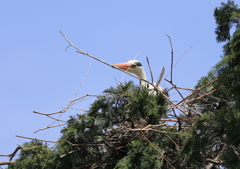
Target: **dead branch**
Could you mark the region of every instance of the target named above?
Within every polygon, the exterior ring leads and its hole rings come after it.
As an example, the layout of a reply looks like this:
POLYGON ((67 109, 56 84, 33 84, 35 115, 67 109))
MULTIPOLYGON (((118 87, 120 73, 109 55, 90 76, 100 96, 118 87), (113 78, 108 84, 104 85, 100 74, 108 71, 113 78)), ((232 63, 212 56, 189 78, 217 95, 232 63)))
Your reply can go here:
POLYGON ((0 156, 6 156, 10 157, 10 160, 8 161, 0 161, 0 165, 7 165, 15 162, 16 161, 12 161, 13 157, 15 156, 18 151, 18 150, 22 149, 23 150, 28 150, 33 149, 37 147, 40 147, 38 146, 34 146, 30 148, 24 148, 20 145, 18 145, 18 146, 14 151, 13 153, 9 154, 0 154, 0 156))
MULTIPOLYGON (((83 51, 77 47, 71 42, 68 39, 63 33, 63 32, 60 31, 60 32, 65 39, 69 44, 69 46, 71 46, 75 48, 76 50, 77 48, 77 52, 84 55, 88 56, 96 60, 109 66, 125 73, 140 80, 144 81, 149 84, 153 86, 155 90, 160 91, 161 93, 160 89, 159 89, 152 83, 144 79, 142 79, 128 72, 118 68, 118 67, 113 66, 110 64, 106 62, 101 60, 101 59, 95 57, 83 51)), ((166 95, 165 97, 167 97, 166 95)))
POLYGON ((149 125, 143 128, 135 128, 137 129, 133 128, 135 129, 124 127, 124 128, 131 131, 150 131, 148 130, 164 133, 175 134, 187 136, 185 135, 187 134, 183 134, 174 132, 169 132, 161 130, 154 129, 153 127, 160 127, 164 126, 171 127, 173 126, 166 123, 162 123, 164 124, 154 125, 149 125))
POLYGON ((216 79, 212 81, 198 89, 194 92, 188 96, 186 97, 175 105, 175 106, 168 108, 170 109, 175 108, 181 103, 190 97, 197 93, 204 88, 217 81, 219 79, 216 79))
POLYGON ((171 119, 160 119, 160 121, 170 121, 177 122, 179 120, 171 119))
POLYGON ((185 88, 181 87, 175 86, 175 88, 186 90, 195 91, 198 89, 196 89, 185 88))
POLYGON ((173 64, 173 49, 171 39, 169 35, 165 35, 169 38, 171 49, 171 80, 170 80, 172 83, 172 78, 173 64))
POLYGON ((9 161, 13 160, 12 159, 16 154, 19 149, 25 149, 23 147, 19 145, 14 151, 13 153, 9 154, 0 154, 0 156, 6 156, 10 157, 10 160, 9 161))
POLYGON ((6 165, 14 163, 16 161, 0 161, 0 165, 6 165))
POLYGON ((220 157, 225 149, 226 149, 227 145, 225 144, 224 144, 218 155, 213 159, 208 158, 205 160, 211 163, 205 167, 207 168, 205 169, 211 169, 212 168, 214 164, 221 164, 225 162, 223 160, 219 160, 220 157))
POLYGON ((205 94, 196 98, 186 101, 186 103, 189 102, 197 100, 201 98, 210 94, 211 94, 217 90, 218 89, 216 89, 212 90, 212 91, 205 94))
POLYGON ((76 99, 70 101, 68 105, 62 110, 57 112, 51 113, 42 113, 37 111, 33 111, 33 113, 35 113, 48 116, 51 115, 62 113, 65 113, 69 108, 70 107, 71 107, 73 103, 79 100, 89 96, 93 97, 100 96, 98 95, 93 95, 87 94, 83 96, 76 99))
MULTIPOLYGON (((202 114, 197 112, 193 109, 191 107, 186 101, 186 105, 187 104, 189 109, 191 109, 191 111, 195 112, 194 113, 202 116, 202 114)), ((181 97, 184 101, 184 98, 180 91, 176 88, 175 89, 181 97)), ((175 86, 177 85, 175 85, 170 81, 169 81, 166 79, 164 80, 168 81, 173 87, 175 86)))
POLYGON ((154 82, 151 68, 148 58, 149 57, 146 57, 148 65, 150 71, 151 77, 151 82, 153 83, 154 82))
MULTIPOLYGON (((162 78, 165 71, 165 68, 163 67, 158 79, 158 81, 156 83, 156 88, 160 83, 162 78)), ((167 92, 166 90, 165 93, 167 92)))
POLYGON ((55 141, 42 140, 40 139, 27 137, 16 135, 16 137, 18 137, 28 139, 40 141, 46 142, 59 143, 55 141))
POLYGON ((49 126, 42 128, 34 132, 35 133, 36 133, 43 130, 47 129, 61 126, 69 124, 67 123, 62 123, 64 124, 60 124, 52 126, 49 125, 49 126))

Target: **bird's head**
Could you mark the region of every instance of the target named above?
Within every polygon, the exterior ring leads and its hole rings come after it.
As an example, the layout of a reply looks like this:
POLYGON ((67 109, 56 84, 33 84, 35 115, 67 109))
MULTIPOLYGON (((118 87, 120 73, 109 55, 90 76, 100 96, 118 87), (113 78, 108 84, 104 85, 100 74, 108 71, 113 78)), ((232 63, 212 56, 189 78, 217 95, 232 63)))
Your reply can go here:
POLYGON ((139 78, 143 78, 143 73, 145 77, 145 73, 142 67, 142 64, 137 60, 131 60, 125 63, 121 63, 113 64, 112 66, 113 68, 117 67, 117 68, 121 69, 130 73, 136 74, 139 78))

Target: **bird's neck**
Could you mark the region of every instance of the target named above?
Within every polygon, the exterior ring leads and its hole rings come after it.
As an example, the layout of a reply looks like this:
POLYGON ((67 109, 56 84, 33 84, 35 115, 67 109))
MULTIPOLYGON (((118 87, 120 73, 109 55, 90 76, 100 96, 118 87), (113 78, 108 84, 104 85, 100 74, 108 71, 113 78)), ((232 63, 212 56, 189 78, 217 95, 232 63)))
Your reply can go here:
POLYGON ((142 69, 140 69, 136 74, 140 79, 144 79, 142 80, 140 80, 140 86, 147 87, 148 83, 147 83, 143 80, 147 80, 147 78, 144 70, 142 69))

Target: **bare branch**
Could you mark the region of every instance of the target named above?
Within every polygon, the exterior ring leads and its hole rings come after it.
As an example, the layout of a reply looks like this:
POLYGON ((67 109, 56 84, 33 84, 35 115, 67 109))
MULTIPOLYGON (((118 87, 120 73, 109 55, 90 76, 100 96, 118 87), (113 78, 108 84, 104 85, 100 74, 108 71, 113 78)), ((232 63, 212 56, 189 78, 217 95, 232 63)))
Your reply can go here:
POLYGON ((64 33, 60 31, 60 32, 65 39, 69 44, 71 46, 75 48, 76 50, 77 48, 77 52, 84 55, 88 56, 96 60, 109 66, 125 73, 140 80, 144 81, 149 84, 153 86, 155 89, 156 90, 160 91, 161 93, 160 89, 159 89, 152 83, 144 79, 142 79, 130 73, 128 73, 128 72, 118 68, 118 67, 113 66, 110 64, 106 62, 101 60, 101 59, 95 57, 83 51, 77 47, 67 39, 67 37, 63 34, 64 33))
POLYGON ((67 106, 68 107, 66 107, 62 110, 57 112, 51 113, 42 113, 37 111, 33 111, 33 113, 35 113, 48 116, 51 115, 62 113, 65 113, 69 108, 70 107, 71 107, 73 103, 79 100, 89 96, 93 97, 100 96, 98 95, 93 95, 87 94, 83 96, 73 100, 71 100, 67 106))
POLYGON ((61 126, 69 124, 67 123, 62 123, 64 124, 60 124, 52 126, 50 125, 46 127, 40 129, 34 132, 35 133, 36 133, 43 130, 47 129, 61 126))
POLYGON ((153 83, 154 82, 151 68, 148 58, 149 57, 146 57, 148 65, 150 71, 151 77, 151 82, 153 83))
MULTIPOLYGON (((158 79, 158 81, 156 83, 156 88, 160 83, 162 78, 165 71, 165 68, 163 67, 158 79)), ((166 91, 165 92, 166 94, 166 91)))
POLYGON ((14 163, 16 161, 0 161, 0 165, 6 165, 14 163))
POLYGON ((199 89, 198 89, 194 92, 188 96, 186 97, 175 105, 175 106, 168 108, 170 109, 175 108, 181 103, 190 97, 197 93, 204 88, 217 81, 219 79, 216 79, 203 86, 199 89))
POLYGON ((171 80, 170 80, 172 83, 172 78, 173 64, 173 49, 171 39, 169 35, 165 35, 169 38, 171 49, 171 80))
POLYGON ((28 139, 41 141, 46 142, 59 143, 55 141, 42 140, 40 139, 27 137, 16 135, 16 137, 18 137, 28 139))

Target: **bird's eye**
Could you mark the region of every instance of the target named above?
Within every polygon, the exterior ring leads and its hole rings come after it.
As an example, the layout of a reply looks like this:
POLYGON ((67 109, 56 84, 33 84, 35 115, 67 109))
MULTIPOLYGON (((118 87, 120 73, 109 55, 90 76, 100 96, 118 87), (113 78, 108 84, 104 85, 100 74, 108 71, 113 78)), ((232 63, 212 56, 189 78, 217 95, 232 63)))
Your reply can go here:
POLYGON ((136 66, 141 66, 143 65, 139 62, 135 62, 136 66))

